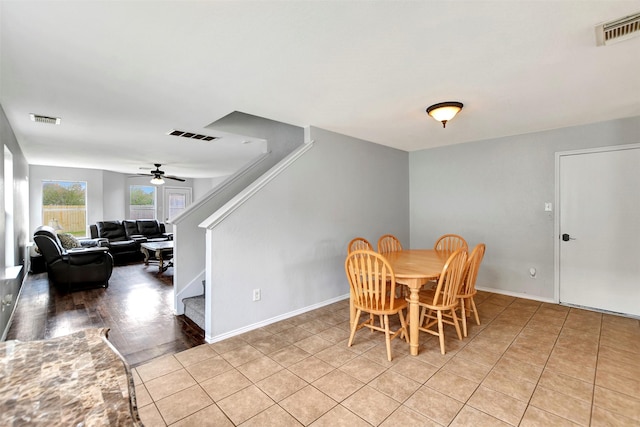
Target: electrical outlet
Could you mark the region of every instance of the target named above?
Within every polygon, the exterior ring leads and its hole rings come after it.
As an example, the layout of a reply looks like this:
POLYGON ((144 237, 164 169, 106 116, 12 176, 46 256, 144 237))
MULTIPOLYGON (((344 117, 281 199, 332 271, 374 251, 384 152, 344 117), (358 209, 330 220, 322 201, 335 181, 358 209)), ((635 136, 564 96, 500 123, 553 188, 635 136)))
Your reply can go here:
POLYGON ((253 301, 259 301, 261 298, 261 293, 260 289, 254 289, 253 292, 253 301))

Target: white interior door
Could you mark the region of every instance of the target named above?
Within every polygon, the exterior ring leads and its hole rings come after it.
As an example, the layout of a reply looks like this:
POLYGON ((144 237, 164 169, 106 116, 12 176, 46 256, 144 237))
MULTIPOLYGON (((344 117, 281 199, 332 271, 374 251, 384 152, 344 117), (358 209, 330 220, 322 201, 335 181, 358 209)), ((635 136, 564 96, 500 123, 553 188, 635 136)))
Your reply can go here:
POLYGON ((559 230, 560 234, 559 249, 559 301, 564 303, 640 316, 640 147, 636 145, 628 147, 616 147, 601 151, 596 150, 577 154, 560 154, 559 159, 559 230))
MULTIPOLYGON (((171 220, 177 215, 186 209, 186 207, 190 205, 192 196, 191 188, 177 187, 164 187, 164 208, 165 218, 164 222, 166 223, 171 220)), ((166 225, 169 229, 169 224, 166 225)), ((173 226, 170 227, 172 230, 173 226)))

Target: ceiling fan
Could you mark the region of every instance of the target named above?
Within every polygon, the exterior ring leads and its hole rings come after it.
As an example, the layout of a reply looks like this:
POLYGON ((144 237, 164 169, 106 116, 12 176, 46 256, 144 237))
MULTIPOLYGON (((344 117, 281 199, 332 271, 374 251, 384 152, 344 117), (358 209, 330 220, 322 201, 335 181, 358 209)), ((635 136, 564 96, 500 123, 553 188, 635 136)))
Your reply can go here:
POLYGON ((186 180, 175 176, 165 175, 164 171, 160 170, 161 164, 153 164, 156 168, 155 170, 151 170, 149 174, 137 174, 143 176, 150 176, 154 177, 150 180, 151 184, 160 185, 164 184, 164 178, 178 181, 183 182, 186 180))

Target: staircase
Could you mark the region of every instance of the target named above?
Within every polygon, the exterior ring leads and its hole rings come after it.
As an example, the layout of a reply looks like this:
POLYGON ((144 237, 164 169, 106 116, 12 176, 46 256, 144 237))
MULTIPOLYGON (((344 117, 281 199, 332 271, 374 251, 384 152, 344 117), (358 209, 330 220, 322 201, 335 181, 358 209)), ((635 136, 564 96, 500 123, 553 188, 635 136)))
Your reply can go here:
POLYGON ((204 331, 205 329, 205 293, 204 295, 206 289, 205 285, 205 281, 203 279, 202 283, 203 289, 203 294, 191 297, 183 298, 182 301, 184 305, 184 315, 191 320, 197 325, 204 331))
POLYGON ((205 329, 205 298, 204 294, 199 296, 190 297, 182 299, 185 308, 184 313, 185 316, 190 319, 196 324, 204 331, 205 329))

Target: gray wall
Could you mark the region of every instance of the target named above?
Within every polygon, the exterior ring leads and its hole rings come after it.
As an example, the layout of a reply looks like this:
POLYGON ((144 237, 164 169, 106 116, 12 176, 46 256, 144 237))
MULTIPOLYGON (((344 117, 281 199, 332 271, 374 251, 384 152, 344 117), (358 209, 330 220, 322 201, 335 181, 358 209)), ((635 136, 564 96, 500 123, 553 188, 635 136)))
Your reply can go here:
MULTIPOLYGON (((28 213, 29 209, 28 190, 28 165, 11 127, 0 105, 0 145, 6 145, 12 154, 13 162, 13 198, 14 208, 13 212, 14 234, 14 266, 24 265, 25 259, 25 249, 30 237, 28 226, 28 213)), ((10 295, 13 302, 9 305, 4 307, 0 314, 0 336, 4 338, 10 317, 14 309, 23 277, 26 273, 24 267, 19 275, 13 279, 6 278, 5 269, 12 266, 5 265, 5 238, 6 226, 5 222, 4 159, 4 148, 0 147, 0 201, 1 205, 0 228, 0 300, 10 295)))
POLYGON ((210 233, 212 252, 210 260, 213 293, 208 299, 212 315, 211 330, 207 332, 207 338, 212 339, 288 313, 348 295, 348 285, 344 271, 347 243, 355 236, 364 236, 375 245, 379 236, 386 233, 394 233, 408 246, 409 230, 408 153, 316 128, 310 128, 309 134, 314 146, 213 229, 210 233), (252 302, 252 289, 261 288, 262 300, 252 302))
POLYGON ((466 238, 471 248, 481 241, 487 244, 487 250, 478 280, 477 286, 548 300, 554 299, 554 212, 544 212, 544 203, 555 201, 555 152, 636 143, 640 143, 640 117, 625 119, 490 140, 480 141, 414 152, 409 154, 411 211, 411 244, 412 248, 431 247, 438 236, 447 233, 456 233, 466 238), (535 267, 538 273, 535 279, 529 277, 529 267, 535 267))

